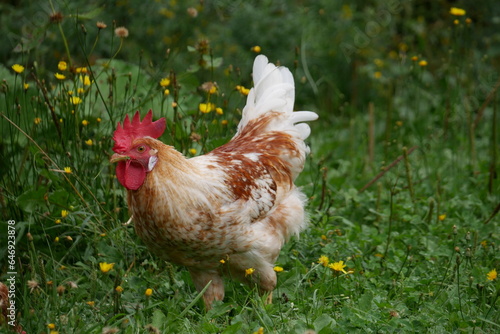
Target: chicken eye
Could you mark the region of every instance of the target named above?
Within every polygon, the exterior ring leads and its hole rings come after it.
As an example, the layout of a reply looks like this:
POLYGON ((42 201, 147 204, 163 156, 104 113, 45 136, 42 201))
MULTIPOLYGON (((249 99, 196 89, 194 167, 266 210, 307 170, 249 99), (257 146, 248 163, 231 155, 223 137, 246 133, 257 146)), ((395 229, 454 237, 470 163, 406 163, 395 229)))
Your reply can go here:
POLYGON ((146 149, 145 146, 139 146, 137 149, 137 150, 139 153, 143 153, 146 149))

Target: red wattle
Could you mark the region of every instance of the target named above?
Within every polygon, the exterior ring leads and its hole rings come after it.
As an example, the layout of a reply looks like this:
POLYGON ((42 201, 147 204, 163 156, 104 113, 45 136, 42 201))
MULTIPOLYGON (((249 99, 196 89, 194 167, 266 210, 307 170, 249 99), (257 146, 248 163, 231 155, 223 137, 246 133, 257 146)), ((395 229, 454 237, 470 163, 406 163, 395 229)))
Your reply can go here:
POLYGON ((124 187, 130 190, 137 190, 144 182, 146 175, 146 171, 143 165, 137 162, 133 162, 131 159, 126 161, 122 161, 117 164, 116 170, 116 174, 119 181, 124 187))

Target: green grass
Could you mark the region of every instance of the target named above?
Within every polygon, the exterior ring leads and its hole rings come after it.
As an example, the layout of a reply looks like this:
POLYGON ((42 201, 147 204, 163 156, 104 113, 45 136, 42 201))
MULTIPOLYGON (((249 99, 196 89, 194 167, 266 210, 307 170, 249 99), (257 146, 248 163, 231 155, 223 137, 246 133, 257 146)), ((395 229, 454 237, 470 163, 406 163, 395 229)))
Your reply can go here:
POLYGON ((499 280, 486 278, 493 269, 500 270, 498 214, 500 203, 498 117, 498 35, 495 1, 485 1, 472 8, 458 2, 455 6, 467 9, 467 16, 452 17, 446 2, 367 2, 363 4, 325 1, 260 1, 258 7, 244 1, 161 2, 145 7, 137 1, 122 2, 115 8, 104 8, 98 2, 54 2, 50 5, 28 4, 15 8, 2 3, 3 43, 12 47, 1 50, 0 82, 0 239, 0 282, 9 278, 7 234, 9 220, 16 220, 16 319, 27 333, 58 331, 62 333, 139 333, 253 333, 262 329, 266 333, 348 333, 365 332, 494 333, 500 330, 499 280), (229 140, 235 132, 246 97, 235 89, 236 85, 251 86, 250 72, 254 45, 261 45, 263 53, 291 69, 297 81, 297 110, 317 110, 321 119, 311 124, 311 156, 298 182, 308 197, 309 229, 285 246, 276 264, 285 269, 279 273, 273 304, 266 306, 255 290, 228 280, 225 300, 206 313, 186 270, 154 258, 135 234, 127 211, 125 191, 117 182, 109 160, 116 123, 137 110, 154 110, 155 119, 164 115, 168 120, 163 140, 188 156, 205 153, 229 140), (323 254, 332 262, 345 261, 347 273, 335 271, 317 262, 323 254), (212 103, 224 112, 200 113, 199 103, 212 103), (129 27, 129 37, 121 39, 114 35, 114 26, 129 27), (200 88, 204 82, 216 82, 218 91, 212 95, 200 88), (48 23, 53 10, 63 12, 62 23, 48 23), (103 274, 98 264, 114 263, 113 269, 103 274), (10 66, 19 63, 26 69, 17 75, 10 66), (61 59, 75 68, 58 70, 61 59), (94 22, 103 21, 109 26, 99 31, 94 22), (198 9, 197 17, 187 14, 189 6, 198 9), (87 67, 87 74, 76 73, 75 67, 87 67), (170 78, 169 86, 160 86, 161 78, 170 78), (66 75, 64 80, 55 79, 55 73, 66 75))

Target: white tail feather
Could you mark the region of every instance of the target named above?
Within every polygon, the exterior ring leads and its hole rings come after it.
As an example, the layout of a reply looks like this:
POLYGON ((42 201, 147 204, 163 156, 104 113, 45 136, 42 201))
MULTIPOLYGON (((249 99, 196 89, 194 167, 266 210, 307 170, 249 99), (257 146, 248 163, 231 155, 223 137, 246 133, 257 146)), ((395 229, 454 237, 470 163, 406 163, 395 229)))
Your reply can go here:
POLYGON ((269 112, 277 112, 287 114, 288 118, 283 119, 280 123, 268 130, 278 130, 289 131, 297 133, 298 137, 303 140, 307 138, 310 133, 310 127, 306 124, 295 124, 302 122, 316 120, 318 117, 316 113, 309 111, 304 111, 294 112, 293 109, 295 94, 294 78, 288 68, 284 67, 277 67, 273 64, 268 62, 267 57, 260 55, 255 58, 253 69, 253 73, 254 87, 249 92, 246 105, 243 110, 242 117, 238 127, 238 133, 251 121, 269 112))

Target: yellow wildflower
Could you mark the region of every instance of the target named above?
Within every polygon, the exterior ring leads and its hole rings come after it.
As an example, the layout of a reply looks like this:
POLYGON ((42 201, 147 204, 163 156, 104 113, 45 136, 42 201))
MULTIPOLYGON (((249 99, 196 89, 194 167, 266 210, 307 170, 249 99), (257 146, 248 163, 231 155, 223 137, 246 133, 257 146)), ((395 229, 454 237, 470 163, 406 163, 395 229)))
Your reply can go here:
POLYGON ((84 77, 80 76, 79 78, 80 82, 82 82, 85 86, 89 86, 91 85, 91 81, 89 76, 87 75, 83 76, 84 77))
POLYGON ((90 123, 86 120, 83 120, 82 123, 83 126, 86 126, 90 123))
POLYGON ((106 273, 113 269, 114 265, 114 263, 100 262, 99 265, 101 272, 106 273))
POLYGON ((264 328, 262 327, 261 327, 256 331, 252 333, 254 334, 264 334, 264 328))
POLYGON ((50 329, 55 329, 56 327, 54 323, 50 323, 46 325, 48 326, 47 327, 50 329))
POLYGON ((418 56, 412 56, 411 60, 413 61, 417 61, 418 60, 418 56))
POLYGON ((17 73, 19 74, 23 72, 24 70, 24 66, 23 66, 19 64, 14 64, 13 66, 12 64, 12 69, 17 73))
POLYGON ((67 77, 64 75, 59 73, 55 73, 55 77, 59 80, 63 80, 67 77))
POLYGON ((64 71, 67 70, 67 63, 64 61, 60 61, 58 64, 58 68, 60 71, 64 71))
POLYGON ((55 243, 59 242, 60 238, 59 237, 55 237, 54 242, 57 242, 55 243))
POLYGON ((197 152, 198 151, 194 148, 190 148, 192 149, 189 149, 190 154, 195 155, 197 152))
POLYGON ((88 71, 86 67, 77 67, 75 70, 75 71, 77 74, 82 73, 87 73, 88 71))
POLYGON ((62 210, 61 213, 62 218, 64 218, 68 216, 69 212, 66 210, 62 210))
POLYGON ((153 294, 153 290, 151 288, 147 288, 149 289, 146 289, 145 294, 147 297, 151 296, 153 294))
POLYGON ((102 120, 102 119, 98 117, 96 120, 99 124, 102 120))
POLYGON ((252 275, 255 271, 255 269, 253 268, 249 268, 245 270, 245 276, 247 276, 252 275))
POLYGON ((88 301, 85 303, 92 307, 95 305, 95 301, 88 301))
POLYGON ((426 60, 422 60, 418 63, 419 65, 419 66, 423 67, 428 65, 428 62, 426 60))
POLYGON ((260 53, 261 51, 261 47, 257 45, 258 46, 254 46, 251 48, 251 52, 252 51, 256 53, 260 53))
POLYGON ((236 88, 236 90, 240 92, 243 95, 248 95, 250 90, 250 89, 243 87, 245 86, 237 85, 236 88))
POLYGON ((72 172, 72 171, 71 167, 64 167, 64 172, 68 174, 71 174, 72 172))
POLYGON ((456 19, 452 22, 456 25, 457 25, 461 22, 457 19, 456 19))
POLYGON ((344 261, 341 261, 333 263, 328 266, 329 268, 336 271, 340 271, 346 274, 348 273, 343 269, 347 266, 344 263, 344 261))
POLYGON ((488 242, 487 240, 486 240, 484 240, 480 242, 481 246, 485 248, 486 246, 487 248, 488 242))
POLYGON ((451 7, 450 10, 450 14, 456 16, 462 16, 466 14, 466 11, 463 9, 455 7, 451 7))
POLYGON ((228 124, 228 121, 226 120, 222 120, 221 123, 221 125, 225 125, 224 126, 228 124))
POLYGON ((78 88, 77 91, 78 94, 82 94, 85 93, 85 89, 83 88, 78 88))
POLYGON ((163 93, 165 96, 170 95, 170 90, 169 89, 165 89, 163 93))
POLYGON ((374 72, 374 76, 377 80, 378 79, 382 77, 382 72, 378 71, 374 72))
POLYGON ((328 266, 329 262, 329 258, 327 256, 323 255, 321 255, 317 262, 318 263, 324 266, 324 267, 328 266))
POLYGON ((41 123, 42 119, 38 117, 34 119, 34 123, 37 125, 41 123))
POLYGON ((487 273, 487 279, 491 281, 495 280, 496 278, 497 280, 497 273, 496 269, 495 269, 491 270, 491 271, 487 273))
POLYGON ((327 236, 325 235, 321 235, 321 239, 323 240, 327 240, 327 236))
POLYGON ((222 258, 219 262, 222 264, 225 264, 227 262, 223 259, 222 258))
POLYGON ((115 289, 116 292, 121 293, 125 290, 120 286, 117 286, 115 289))
POLYGON ((57 331, 52 330, 48 333, 51 334, 59 334, 59 332, 57 331))
POLYGON ((92 139, 89 139, 85 141, 85 144, 89 146, 92 146, 93 144, 93 143, 92 139))
POLYGON ((160 85, 161 87, 165 87, 170 85, 170 80, 167 76, 166 78, 162 78, 160 81, 160 85))
POLYGON ((61 220, 60 219, 56 219, 55 222, 55 224, 60 224, 61 222, 61 220))
POLYGON ((439 221, 442 221, 446 219, 446 214, 442 214, 438 216, 439 221))
POLYGON ((212 103, 200 103, 199 106, 199 111, 203 113, 208 113, 212 111, 215 107, 216 106, 212 103))
POLYGON ((28 89, 30 85, 28 83, 24 83, 23 86, 24 90, 27 90, 28 89))
POLYGON ((272 269, 276 272, 282 272, 284 269, 283 268, 279 266, 276 266, 272 269))
POLYGON ((70 99, 71 103, 74 105, 76 105, 82 103, 82 99, 81 98, 76 96, 72 96, 70 99))
POLYGON ((218 106, 215 110, 218 115, 223 115, 223 109, 219 107, 218 106))
POLYGON ((465 23, 469 25, 472 23, 472 19, 468 18, 466 18, 465 23))

